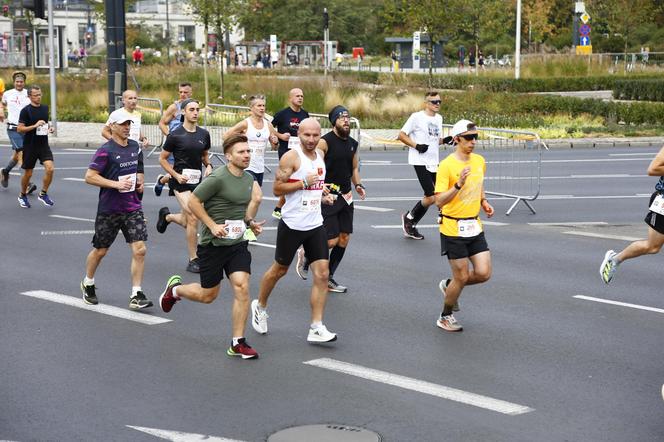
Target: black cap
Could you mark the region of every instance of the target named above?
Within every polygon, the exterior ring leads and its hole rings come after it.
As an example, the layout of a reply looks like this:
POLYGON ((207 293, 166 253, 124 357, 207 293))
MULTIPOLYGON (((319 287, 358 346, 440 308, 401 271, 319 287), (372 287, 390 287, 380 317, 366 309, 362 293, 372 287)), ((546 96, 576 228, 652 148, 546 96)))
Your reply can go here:
POLYGON ((341 105, 334 106, 328 115, 330 123, 334 126, 339 116, 344 112, 350 115, 349 111, 345 107, 341 105))

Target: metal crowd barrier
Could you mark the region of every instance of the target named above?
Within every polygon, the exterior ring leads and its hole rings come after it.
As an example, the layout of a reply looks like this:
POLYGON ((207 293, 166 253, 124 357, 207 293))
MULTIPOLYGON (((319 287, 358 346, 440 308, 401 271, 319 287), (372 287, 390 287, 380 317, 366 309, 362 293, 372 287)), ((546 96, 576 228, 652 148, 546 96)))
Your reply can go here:
MULTIPOLYGON (((158 125, 163 113, 163 105, 160 99, 154 98, 138 97, 137 105, 137 109, 141 114, 141 131, 148 140, 148 147, 149 151, 144 158, 149 158, 153 153, 161 148, 165 138, 158 125)), ((122 99, 119 95, 116 99, 115 108, 118 109, 122 107, 122 99)))
MULTIPOLYGON (((505 214, 509 215, 519 202, 523 202, 534 215, 536 211, 530 203, 539 197, 541 186, 541 172, 542 148, 547 149, 537 133, 490 128, 478 128, 479 138, 476 143, 475 152, 482 155, 487 163, 484 185, 486 194, 515 200, 505 214)), ((447 135, 453 125, 443 125, 443 137, 447 135)))

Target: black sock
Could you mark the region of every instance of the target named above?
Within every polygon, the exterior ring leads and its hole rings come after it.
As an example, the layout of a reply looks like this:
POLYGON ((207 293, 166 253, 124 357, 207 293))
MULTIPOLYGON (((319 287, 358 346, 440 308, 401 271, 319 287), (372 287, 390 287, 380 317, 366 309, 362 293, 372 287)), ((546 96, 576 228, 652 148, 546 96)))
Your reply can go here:
POLYGON ((275 206, 274 211, 277 212, 281 212, 281 207, 275 206))
POLYGON ((9 162, 5 168, 5 170, 8 174, 17 164, 17 161, 13 159, 9 161, 9 162))
POLYGON ((416 224, 421 220, 428 210, 428 206, 426 207, 422 205, 421 201, 418 201, 417 203, 410 212, 413 219, 413 224, 416 224))
POLYGON ((444 304, 444 308, 441 314, 441 316, 447 316, 453 314, 453 305, 444 304))
POLYGON ((345 252, 345 247, 335 246, 330 253, 329 270, 330 277, 331 279, 335 272, 342 259, 345 252))

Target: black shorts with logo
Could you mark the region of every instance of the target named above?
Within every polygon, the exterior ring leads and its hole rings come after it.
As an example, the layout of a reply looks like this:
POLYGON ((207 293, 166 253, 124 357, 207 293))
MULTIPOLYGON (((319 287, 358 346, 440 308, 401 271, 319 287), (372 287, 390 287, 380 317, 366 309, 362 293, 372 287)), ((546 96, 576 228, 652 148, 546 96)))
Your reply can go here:
POLYGON ((193 192, 198 184, 181 184, 172 177, 169 181, 169 196, 174 196, 176 191, 180 193, 184 192, 189 191, 193 192))
MULTIPOLYGON (((649 211, 644 220, 648 225, 660 234, 664 234, 664 215, 661 215, 655 212, 649 211)), ((648 206, 649 207, 651 206, 656 196, 660 194, 657 190, 651 196, 648 206)))
POLYGON ((447 255, 448 259, 458 259, 467 258, 485 251, 489 250, 483 231, 480 234, 473 237, 465 237, 447 236, 441 233, 440 235, 441 241, 441 255, 443 256, 447 255))
POLYGON ((46 161, 53 161, 54 158, 51 150, 48 146, 39 148, 24 146, 23 149, 23 156, 21 169, 28 170, 34 169, 38 160, 42 164, 46 161))
POLYGON ((220 284, 224 271, 227 277, 236 272, 240 272, 251 273, 251 262, 252 258, 248 248, 248 241, 244 241, 230 246, 215 246, 211 244, 197 246, 197 255, 200 267, 200 277, 201 287, 206 288, 212 288, 220 284))
POLYGON ((127 243, 131 243, 139 241, 147 241, 147 229, 142 209, 126 213, 114 213, 108 214, 98 213, 95 220, 95 232, 92 242, 94 248, 98 249, 109 248, 114 241, 119 231, 121 230, 127 243))
POLYGON ((308 231, 302 231, 290 229, 282 219, 278 225, 275 256, 275 261, 281 265, 289 267, 293 259, 298 248, 302 245, 309 263, 322 259, 329 259, 325 227, 321 226, 308 231))
POLYGON ((434 195, 435 184, 436 180, 436 172, 431 172, 423 165, 414 165, 414 167, 417 177, 425 196, 429 197, 434 195))
POLYGON ((337 238, 340 233, 345 233, 352 234, 353 230, 353 223, 354 207, 353 203, 348 204, 340 194, 338 196, 332 205, 323 204, 321 207, 323 219, 323 224, 326 230, 328 240, 329 239, 337 238))

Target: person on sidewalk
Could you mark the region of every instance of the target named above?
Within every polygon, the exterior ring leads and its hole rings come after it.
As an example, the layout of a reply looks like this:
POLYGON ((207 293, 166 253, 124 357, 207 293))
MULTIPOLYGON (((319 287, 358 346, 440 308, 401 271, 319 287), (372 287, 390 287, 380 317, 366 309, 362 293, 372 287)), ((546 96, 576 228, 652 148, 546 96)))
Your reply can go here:
MULTIPOLYGON (((277 129, 279 141, 278 155, 279 159, 292 148, 299 148, 300 142, 298 135, 298 129, 300 124, 304 119, 309 118, 309 113, 302 108, 304 99, 303 91, 298 88, 294 88, 289 91, 288 101, 289 105, 275 114, 272 121, 272 125, 277 129)), ((277 219, 281 219, 281 209, 284 203, 284 198, 281 196, 273 211, 272 216, 277 219)))
MULTIPOLYGON (((363 200, 366 196, 366 191, 361 182, 357 152, 358 148, 358 142, 350 136, 350 115, 345 106, 334 106, 328 116, 334 130, 322 136, 317 148, 325 155, 326 176, 325 182, 335 199, 333 205, 322 205, 323 222, 327 235, 327 244, 330 249, 328 291, 344 294, 348 288, 338 283, 334 278, 334 274, 344 256, 347 247, 353 230, 353 221, 354 207, 352 189, 354 188, 358 195, 363 200)), ((306 260, 304 249, 300 248, 297 253, 297 263, 296 270, 301 279, 307 279, 309 264, 306 260)))
POLYGON ((189 99, 182 102, 183 120, 182 125, 169 134, 164 144, 159 160, 161 166, 171 178, 169 182, 169 194, 175 196, 181 208, 181 213, 171 214, 168 207, 162 207, 159 212, 156 228, 159 233, 164 233, 168 225, 173 222, 183 227, 186 232, 189 259, 187 271, 198 274, 200 270, 196 252, 198 220, 189 208, 189 201, 193 190, 201 183, 201 178, 209 175, 212 169, 208 154, 211 144, 209 132, 197 125, 200 110, 199 103, 195 100, 189 99), (174 159, 174 165, 169 164, 170 154, 174 159), (204 166, 203 174, 200 172, 204 166))
POLYGON ((115 110, 109 116, 105 125, 103 126, 101 136, 107 140, 112 138, 111 124, 116 121, 129 119, 132 121, 129 138, 137 142, 142 149, 146 148, 148 144, 148 139, 142 134, 141 117, 141 113, 137 111, 138 97, 137 92, 133 90, 125 90, 122 95, 123 107, 115 110))
POLYGON ((494 209, 486 199, 483 184, 486 167, 485 158, 473 152, 478 135, 476 124, 468 120, 461 120, 454 124, 450 134, 444 141, 455 146, 455 150, 440 163, 437 171, 435 191, 435 204, 442 209, 442 221, 440 227, 441 255, 447 257, 452 273, 452 277, 441 281, 439 285, 443 296, 443 311, 435 324, 440 328, 450 332, 459 332, 463 329, 454 316, 453 311, 458 309, 458 299, 465 286, 482 283, 489 280, 492 270, 491 257, 479 215, 481 208, 489 218, 494 215, 494 209))
POLYGON ((656 176, 660 177, 655 186, 655 190, 650 198, 649 204, 649 208, 644 221, 648 226, 647 235, 647 239, 633 242, 617 254, 614 250, 608 250, 605 255, 599 270, 602 281, 607 285, 612 281, 619 266, 623 261, 648 254, 658 254, 664 244, 664 147, 662 147, 650 164, 647 170, 648 176, 656 176))
MULTIPOLYGON (((7 91, 2 95, 0 110, 0 122, 5 121, 5 113, 4 109, 7 109, 7 134, 10 141, 13 154, 9 162, 6 167, 0 170, 0 185, 5 188, 8 187, 10 172, 18 163, 22 162, 22 155, 24 140, 24 134, 18 132, 18 128, 20 111, 26 106, 31 103, 25 88, 26 73, 19 71, 13 73, 14 88, 7 91)), ((30 182, 26 193, 30 194, 36 190, 37 186, 30 182)))
POLYGON ((251 155, 250 166, 245 170, 251 174, 262 188, 265 166, 265 153, 268 147, 276 146, 278 141, 275 129, 265 118, 265 109, 266 105, 265 96, 261 95, 252 95, 249 99, 249 106, 251 115, 231 128, 224 134, 224 138, 231 137, 238 134, 243 134, 247 137, 251 155))
POLYGON ((171 276, 159 300, 162 310, 168 314, 176 303, 182 299, 209 304, 213 302, 219 294, 221 281, 225 272, 234 293, 234 300, 232 310, 232 342, 226 354, 247 359, 257 358, 258 354, 247 342, 244 334, 250 305, 249 287, 251 258, 245 233, 245 229, 251 229, 254 235, 260 235, 264 221, 258 222, 254 220, 260 203, 262 194, 258 184, 249 173, 245 172, 250 163, 250 151, 246 135, 235 135, 225 138, 223 148, 227 161, 226 165, 216 169, 194 191, 189 201, 189 209, 203 224, 198 245, 198 254, 200 262, 200 283, 193 283, 182 285, 181 277, 177 275, 171 276))
POLYGON ((143 277, 146 251, 147 230, 139 194, 143 192, 144 176, 143 154, 137 142, 129 139, 132 121, 129 117, 111 123, 112 138, 96 151, 85 175, 85 182, 100 188, 99 199, 95 221, 95 231, 92 241, 93 248, 87 256, 85 276, 80 286, 84 302, 95 306, 99 301, 96 293, 95 276, 98 267, 121 230, 131 250, 131 278, 132 286, 129 304, 129 309, 136 310, 152 307, 152 303, 145 295, 141 287, 143 277))
POLYGON ((442 117, 439 113, 442 99, 437 91, 430 91, 425 94, 425 109, 411 114, 399 133, 398 139, 409 147, 408 161, 414 168, 424 196, 410 211, 402 214, 402 229, 406 237, 418 240, 423 240, 424 236, 420 234, 416 227, 418 222, 423 218, 429 208, 434 202, 434 185, 436 181, 436 171, 439 161, 439 147, 442 142, 442 117))
POLYGON ((311 312, 311 323, 307 339, 311 343, 322 343, 336 341, 337 335, 329 331, 323 323, 323 316, 328 293, 329 267, 327 241, 321 210, 321 204, 332 204, 332 195, 324 193, 326 171, 322 152, 316 148, 322 134, 320 125, 314 118, 308 118, 300 122, 298 132, 301 148, 288 151, 280 160, 274 183, 274 194, 278 196, 285 195, 285 202, 277 232, 275 259, 260 281, 259 298, 251 302, 252 326, 259 334, 266 334, 268 330, 267 321, 267 303, 270 295, 278 281, 286 274, 298 248, 302 245, 309 260, 313 275, 313 281, 310 298, 311 312))
POLYGON ((27 195, 28 189, 35 165, 38 160, 43 165, 45 170, 41 190, 37 198, 47 207, 52 207, 54 202, 47 193, 53 178, 54 172, 53 155, 48 142, 48 134, 53 133, 53 129, 48 123, 49 111, 48 106, 41 104, 42 94, 41 88, 36 85, 32 85, 26 90, 30 99, 30 104, 26 106, 20 111, 17 131, 24 135, 24 143, 22 163, 23 175, 21 181, 21 188, 18 198, 19 205, 23 208, 31 208, 27 195))

